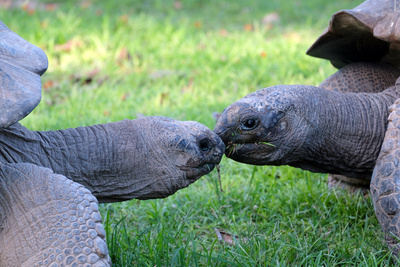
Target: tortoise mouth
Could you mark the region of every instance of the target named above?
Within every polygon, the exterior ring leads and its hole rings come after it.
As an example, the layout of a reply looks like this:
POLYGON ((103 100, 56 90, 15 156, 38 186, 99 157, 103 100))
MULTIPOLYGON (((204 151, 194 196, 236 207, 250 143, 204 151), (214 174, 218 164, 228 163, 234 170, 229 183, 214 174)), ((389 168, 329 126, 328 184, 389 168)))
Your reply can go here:
POLYGON ((191 183, 195 182, 196 181, 203 176, 210 173, 215 167, 219 162, 220 161, 216 162, 211 162, 202 164, 196 167, 190 167, 186 166, 184 167, 180 167, 181 171, 182 171, 186 174, 185 179, 191 183))
POLYGON ((266 142, 244 142, 242 143, 234 143, 228 144, 225 153, 225 155, 233 160, 244 163, 248 164, 257 165, 264 165, 271 164, 272 153, 277 148, 273 144, 266 142))
POLYGON ((198 167, 199 173, 200 174, 201 172, 201 176, 204 175, 205 175, 211 172, 219 162, 215 162, 217 163, 206 163, 198 167))
POLYGON ((220 163, 225 151, 225 146, 221 139, 220 142, 210 151, 206 155, 200 159, 189 159, 187 163, 183 166, 178 167, 180 170, 186 173, 186 179, 191 182, 195 181, 201 177, 209 173, 214 169, 216 165, 220 163))

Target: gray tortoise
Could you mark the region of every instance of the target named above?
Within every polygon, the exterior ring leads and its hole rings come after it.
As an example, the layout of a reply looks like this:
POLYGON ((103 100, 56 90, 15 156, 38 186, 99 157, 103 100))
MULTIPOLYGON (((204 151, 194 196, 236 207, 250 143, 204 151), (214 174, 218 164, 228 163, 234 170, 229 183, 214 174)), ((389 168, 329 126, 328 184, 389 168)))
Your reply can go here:
POLYGON ((219 161, 224 153, 225 147, 221 139, 209 129, 197 122, 182 122, 163 117, 150 117, 66 130, 41 132, 30 131, 17 122, 31 112, 39 102, 41 97, 41 75, 47 70, 47 57, 43 51, 19 37, 0 22, 0 109, 2 113, 0 117, 0 267, 30 266, 110 266, 110 261, 97 200, 101 202, 112 202, 128 200, 133 198, 144 199, 167 197, 180 189, 188 186, 202 176, 210 172, 219 161))
POLYGON ((328 59, 340 70, 329 77, 318 87, 299 85, 283 85, 266 88, 253 93, 227 107, 219 119, 214 130, 223 140, 227 147, 225 154, 229 157, 240 162, 258 165, 288 165, 311 171, 334 174, 333 179, 340 179, 342 184, 357 186, 369 185, 377 217, 385 233, 387 243, 394 255, 399 255, 400 221, 400 83, 399 75, 400 49, 400 7, 397 0, 367 0, 356 8, 337 12, 332 17, 328 27, 308 51, 309 55, 328 59))

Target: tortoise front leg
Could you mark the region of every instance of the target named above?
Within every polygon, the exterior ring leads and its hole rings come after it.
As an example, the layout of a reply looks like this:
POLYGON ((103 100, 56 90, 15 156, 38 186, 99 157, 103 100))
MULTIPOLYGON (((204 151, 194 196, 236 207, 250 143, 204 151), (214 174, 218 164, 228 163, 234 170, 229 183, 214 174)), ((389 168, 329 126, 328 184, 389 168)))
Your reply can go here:
POLYGON ((400 248, 400 163, 400 99, 398 99, 390 108, 389 122, 388 127, 378 160, 372 176, 371 185, 371 192, 376 215, 386 236, 386 242, 394 255, 399 256, 400 248))
POLYGON ((345 190, 351 193, 360 193, 364 195, 368 194, 368 193, 370 189, 370 182, 368 177, 364 178, 365 179, 357 178, 353 178, 342 175, 334 174, 329 174, 328 177, 328 188, 333 188, 337 189, 337 188, 345 190))
POLYGON ((30 164, 8 164, 0 167, 0 267, 30 266, 111 266, 105 239, 105 232, 101 222, 101 217, 99 212, 96 198, 85 188, 81 185, 53 172, 49 169, 30 164))

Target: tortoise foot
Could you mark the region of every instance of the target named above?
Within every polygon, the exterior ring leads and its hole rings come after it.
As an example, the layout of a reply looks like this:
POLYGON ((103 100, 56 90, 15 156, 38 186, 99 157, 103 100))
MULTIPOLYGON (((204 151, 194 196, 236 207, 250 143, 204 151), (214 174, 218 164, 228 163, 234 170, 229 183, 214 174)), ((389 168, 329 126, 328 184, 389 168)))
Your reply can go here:
POLYGON ((369 193, 370 186, 369 185, 369 181, 368 181, 364 179, 350 178, 342 175, 330 174, 328 177, 328 187, 331 189, 340 189, 345 190, 353 194, 361 193, 361 194, 365 195, 369 193))
POLYGON ((400 144, 399 140, 400 132, 400 98, 390 108, 389 122, 385 137, 371 180, 371 193, 377 218, 385 234, 385 238, 388 246, 394 256, 398 257, 400 250, 400 185, 400 144))

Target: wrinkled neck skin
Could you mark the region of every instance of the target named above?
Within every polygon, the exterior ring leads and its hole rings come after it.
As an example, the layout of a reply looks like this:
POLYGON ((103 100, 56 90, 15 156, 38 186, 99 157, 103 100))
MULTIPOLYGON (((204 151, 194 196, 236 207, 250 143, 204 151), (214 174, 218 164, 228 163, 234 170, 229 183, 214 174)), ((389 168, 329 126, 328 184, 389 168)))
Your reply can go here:
POLYGON ((370 179, 374 167, 382 144, 387 126, 388 108, 400 95, 395 90, 395 86, 380 93, 375 94, 359 93, 343 93, 325 90, 321 90, 322 93, 315 97, 310 97, 309 101, 306 105, 306 116, 309 120, 309 127, 307 136, 302 145, 298 148, 292 151, 291 158, 294 161, 286 163, 291 166, 297 167, 314 172, 320 172, 347 175, 349 177, 370 179))
MULTIPOLYGON (((40 132, 30 131, 18 123, 0 132, 0 163, 31 163, 52 169, 56 173, 61 174, 85 186, 97 197, 100 202, 113 202, 137 198, 141 199, 165 197, 173 193, 177 190, 170 177, 181 177, 186 174, 180 171, 172 163, 168 165, 168 159, 156 145, 150 144, 144 136, 136 129, 145 125, 136 126, 137 120, 125 120, 119 122, 55 131, 40 132), (136 152, 145 151, 147 153, 134 153, 136 152), (145 159, 152 156, 151 160, 145 159)), ((182 188, 188 186, 190 182, 185 185, 181 184, 177 187, 182 188)), ((184 178, 177 182, 178 183, 187 182, 184 178)))

